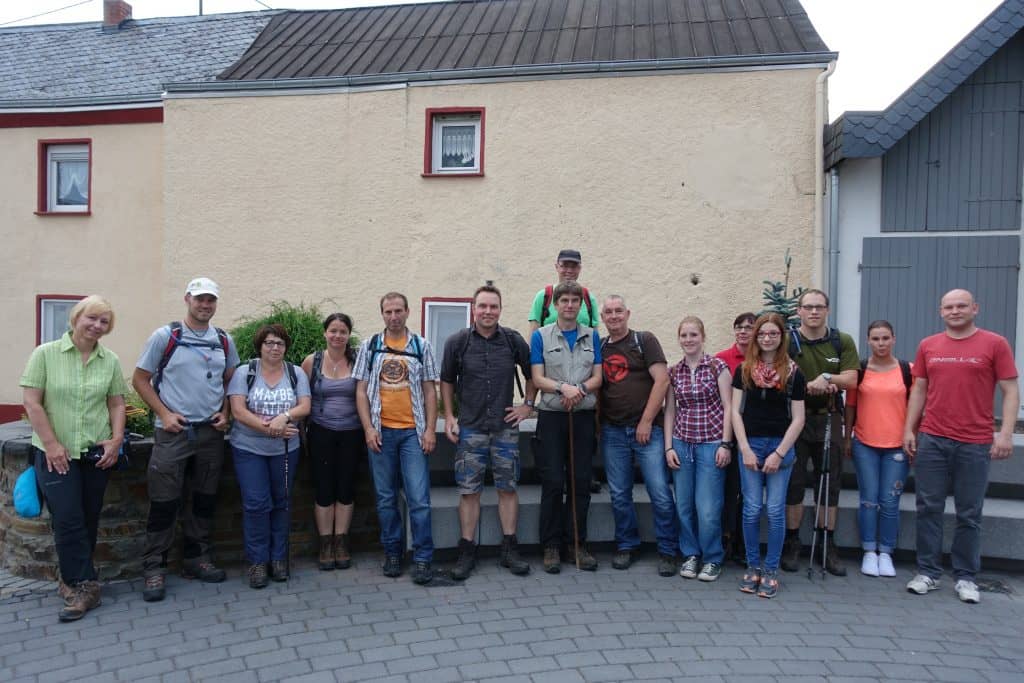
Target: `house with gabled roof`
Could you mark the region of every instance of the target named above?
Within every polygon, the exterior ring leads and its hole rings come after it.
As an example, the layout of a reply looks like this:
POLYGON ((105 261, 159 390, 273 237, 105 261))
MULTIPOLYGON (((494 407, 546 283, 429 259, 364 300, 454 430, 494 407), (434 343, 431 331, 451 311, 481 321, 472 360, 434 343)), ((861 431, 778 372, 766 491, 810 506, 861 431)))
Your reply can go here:
POLYGON ((1017 342, 1024 337, 1024 279, 1020 278, 1022 217, 1021 204, 1024 176, 1024 0, 1005 0, 883 112, 843 112, 828 129, 824 151, 827 180, 827 284, 837 295, 833 311, 837 325, 846 331, 862 331, 872 319, 889 319, 897 330, 897 355, 912 359, 918 340, 941 329, 937 303, 945 290, 964 286, 975 293, 981 308, 978 323, 1007 337, 1015 347, 1017 367, 1024 367, 1024 348, 1017 342))
POLYGON ((0 223, 4 230, 4 255, 0 275, 0 315, 7 325, 0 348, 8 361, 0 371, 0 421, 18 418, 22 412, 18 379, 31 348, 64 332, 70 307, 86 294, 101 293, 112 299, 118 323, 109 341, 129 372, 142 342, 155 325, 160 297, 163 238, 164 82, 175 80, 212 80, 243 53, 273 16, 271 12, 134 20, 129 6, 120 0, 106 0, 104 21, 0 29, 0 223))

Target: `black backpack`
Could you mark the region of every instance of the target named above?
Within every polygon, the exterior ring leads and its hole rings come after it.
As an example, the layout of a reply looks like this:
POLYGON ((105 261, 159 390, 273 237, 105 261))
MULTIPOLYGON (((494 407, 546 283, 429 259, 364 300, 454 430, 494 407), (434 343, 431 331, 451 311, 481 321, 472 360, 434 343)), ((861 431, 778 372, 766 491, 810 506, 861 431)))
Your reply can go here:
MULTIPOLYGON (((909 362, 904 360, 898 360, 904 385, 906 389, 907 398, 909 398, 913 382, 911 367, 909 362)), ((865 373, 867 367, 868 359, 862 359, 860 365, 857 382, 858 387, 862 383, 865 373)))
MULTIPOLYGON (((798 369, 794 361, 791 361, 790 370, 785 387, 787 418, 792 419, 792 414, 791 405, 795 382, 795 376, 798 369)), ((742 415, 744 411, 748 389, 744 389, 742 393, 738 412, 742 415)))
MULTIPOLYGON (((550 307, 552 301, 554 285, 549 284, 545 287, 541 315, 540 314, 539 326, 543 327, 548 316, 550 307)), ((597 328, 597 320, 595 320, 593 310, 592 310, 589 290, 583 286, 583 300, 582 305, 586 307, 588 318, 588 327, 597 328)))
MULTIPOLYGON (((242 367, 242 365, 247 365, 247 375, 246 379, 247 393, 250 392, 254 384, 256 376, 257 358, 252 358, 246 363, 241 364, 237 367, 242 367)), ((285 366, 287 371, 287 375, 293 392, 296 392, 297 382, 296 366, 289 362, 285 361, 285 366)))
POLYGON ((379 353, 388 353, 394 355, 413 357, 422 364, 423 355, 422 342, 419 335, 412 334, 412 339, 414 348, 414 352, 408 352, 404 350, 398 350, 384 344, 383 335, 379 333, 372 336, 369 346, 371 353, 367 368, 372 369, 375 358, 379 353))
MULTIPOLYGON (((506 342, 512 355, 513 363, 513 370, 516 387, 521 398, 525 398, 525 395, 516 360, 516 350, 512 338, 511 332, 505 327, 498 325, 498 330, 506 342)), ((472 334, 472 326, 464 331, 465 339, 458 352, 455 356, 456 366, 456 374, 458 378, 457 394, 461 394, 463 361, 469 347, 472 334)))

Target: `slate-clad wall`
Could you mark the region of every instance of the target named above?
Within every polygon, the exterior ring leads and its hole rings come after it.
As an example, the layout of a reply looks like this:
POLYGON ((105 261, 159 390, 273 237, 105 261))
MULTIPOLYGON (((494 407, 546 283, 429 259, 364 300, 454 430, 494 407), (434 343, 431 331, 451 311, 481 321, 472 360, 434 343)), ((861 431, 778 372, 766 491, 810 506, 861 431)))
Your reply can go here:
POLYGON ((883 163, 882 212, 882 232, 960 230, 1019 230, 1021 225, 1022 162, 1024 149, 1021 121, 1024 108, 1024 36, 1024 31, 1016 35, 884 155, 883 163))

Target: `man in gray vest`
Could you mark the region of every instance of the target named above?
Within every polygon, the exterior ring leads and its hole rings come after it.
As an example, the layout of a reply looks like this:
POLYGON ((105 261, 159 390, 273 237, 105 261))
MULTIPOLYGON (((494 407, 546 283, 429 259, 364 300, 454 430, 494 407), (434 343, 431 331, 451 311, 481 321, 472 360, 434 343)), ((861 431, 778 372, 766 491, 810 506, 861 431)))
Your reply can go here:
POLYGON ((209 582, 223 582, 226 573, 212 564, 210 537, 221 468, 224 456, 224 436, 229 426, 229 413, 224 391, 240 359, 234 343, 224 331, 209 325, 218 305, 219 287, 211 279, 199 277, 188 283, 184 299, 187 307, 184 319, 159 328, 150 337, 137 363, 132 379, 132 385, 155 415, 154 443, 147 473, 148 492, 150 500, 146 539, 142 560, 145 580, 144 601, 160 601, 165 597, 164 576, 168 552, 173 542, 176 521, 186 485, 190 492, 191 504, 181 509, 184 541, 183 576, 209 582))
POLYGON ((590 500, 590 485, 595 444, 596 393, 603 381, 598 331, 577 322, 584 289, 574 280, 556 285, 552 294, 558 316, 555 322, 534 331, 531 337, 531 371, 534 385, 541 394, 534 444, 534 453, 542 483, 539 538, 544 551, 543 566, 547 573, 559 573, 561 560, 560 547, 564 543, 573 551, 570 558, 580 569, 594 571, 598 563, 586 546, 587 523, 590 500), (566 499, 566 483, 571 478, 566 499))

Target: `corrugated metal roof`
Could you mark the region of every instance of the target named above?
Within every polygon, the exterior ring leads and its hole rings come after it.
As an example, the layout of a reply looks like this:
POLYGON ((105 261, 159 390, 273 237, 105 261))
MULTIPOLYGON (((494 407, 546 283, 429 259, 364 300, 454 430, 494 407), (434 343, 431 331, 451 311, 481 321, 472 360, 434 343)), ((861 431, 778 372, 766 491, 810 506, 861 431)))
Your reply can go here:
POLYGON ((825 139, 825 160, 826 170, 846 158, 881 157, 994 54, 1024 27, 1024 0, 1006 0, 986 18, 926 73, 883 111, 863 111, 845 112, 827 128, 825 139))
POLYGON ((165 81, 209 81, 240 56, 277 12, 247 12, 239 13, 126 21, 119 30, 104 31, 100 22, 6 28, 0 29, 0 107, 57 106, 100 97, 107 101, 159 101, 165 81))
POLYGON ((765 55, 800 55, 829 53, 798 0, 452 0, 443 2, 318 11, 292 11, 275 16, 241 58, 217 78, 225 80, 263 80, 326 78, 575 63, 613 62, 765 55))

